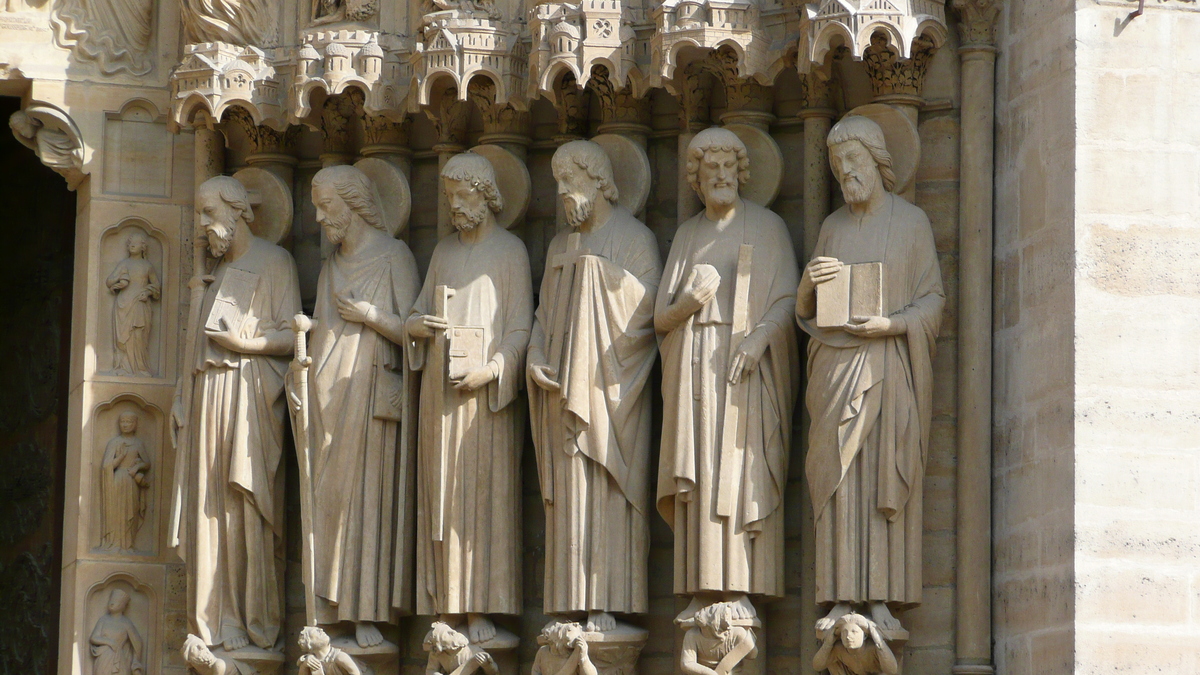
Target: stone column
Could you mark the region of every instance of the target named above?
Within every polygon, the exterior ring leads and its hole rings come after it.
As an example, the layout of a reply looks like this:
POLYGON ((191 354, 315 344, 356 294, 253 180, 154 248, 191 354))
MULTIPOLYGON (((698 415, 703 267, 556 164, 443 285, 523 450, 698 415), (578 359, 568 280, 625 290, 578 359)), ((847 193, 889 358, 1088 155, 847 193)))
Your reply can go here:
POLYGON ((804 106, 799 114, 804 123, 804 170, 803 209, 804 217, 803 266, 812 257, 821 225, 830 211, 831 170, 829 166, 827 139, 835 113, 830 100, 828 74, 814 70, 802 76, 805 92, 804 106))
POLYGON ((699 68, 695 63, 687 68, 681 99, 680 122, 681 131, 678 137, 677 217, 677 223, 681 224, 701 210, 702 206, 700 199, 687 181, 687 149, 694 136, 710 125, 710 110, 712 79, 711 75, 699 68))
POLYGON ((511 152, 523 161, 527 159, 529 145, 533 142, 529 132, 530 118, 529 112, 516 109, 511 103, 500 105, 495 102, 496 89, 493 82, 486 78, 475 78, 468 86, 469 97, 479 111, 483 122, 484 132, 479 138, 479 144, 498 145, 511 152))
POLYGON ((324 135, 324 147, 320 156, 322 167, 326 167, 352 163, 355 155, 352 145, 352 121, 360 114, 363 95, 358 88, 349 88, 346 93, 326 98, 322 107, 322 131, 324 135))
POLYGON ((962 102, 960 138, 959 271, 957 463, 957 498, 956 661, 952 672, 956 675, 992 675, 991 624, 991 446, 994 117, 995 61, 994 28, 999 9, 995 0, 956 0, 963 45, 960 49, 962 102))
POLYGON ((424 110, 433 123, 438 135, 438 141, 432 148, 438 155, 438 210, 437 233, 439 239, 453 231, 448 206, 441 183, 440 173, 451 156, 466 151, 466 139, 471 108, 469 102, 458 100, 456 87, 448 87, 441 95, 435 106, 428 107, 424 110))

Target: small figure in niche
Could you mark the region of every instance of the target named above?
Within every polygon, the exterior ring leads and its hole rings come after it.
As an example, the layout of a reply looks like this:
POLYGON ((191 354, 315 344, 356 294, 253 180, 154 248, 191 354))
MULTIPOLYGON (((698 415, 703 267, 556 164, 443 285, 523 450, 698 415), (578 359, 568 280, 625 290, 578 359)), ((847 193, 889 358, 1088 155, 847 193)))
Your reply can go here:
POLYGON ((152 319, 152 309, 150 303, 160 298, 161 288, 157 272, 151 262, 147 260, 148 238, 143 232, 138 231, 129 235, 126 241, 127 257, 118 263, 106 281, 107 288, 116 295, 113 310, 114 371, 121 375, 151 376, 150 357, 150 338, 152 319))
POLYGON ((118 417, 119 433, 107 443, 102 461, 101 493, 102 499, 101 519, 102 527, 101 547, 105 549, 116 550, 132 550, 135 546, 137 535, 145 519, 146 507, 145 491, 149 486, 147 475, 151 466, 143 440, 136 437, 139 421, 137 414, 132 412, 123 412, 118 417))
POLYGON ((813 666, 816 671, 827 671, 832 675, 897 675, 898 667, 894 655, 881 635, 875 622, 862 615, 852 612, 842 616, 836 621, 833 629, 826 633, 822 646, 814 657, 813 666), (864 637, 868 633, 872 644, 866 645, 864 637))
POLYGON ((456 630, 445 622, 434 621, 422 645, 429 655, 425 671, 426 675, 470 675, 481 668, 488 675, 497 675, 498 668, 492 656, 478 646, 469 642, 466 635, 456 630))
POLYGON ((94 658, 92 674, 97 675, 144 675, 145 669, 142 660, 143 640, 134 624, 125 614, 131 597, 124 591, 118 588, 111 592, 106 614, 98 620, 90 636, 91 653, 94 658))
POLYGON ((361 671, 350 655, 339 649, 332 646, 328 634, 319 627, 308 626, 302 629, 298 642, 299 646, 306 653, 298 660, 299 675, 361 675, 361 671))

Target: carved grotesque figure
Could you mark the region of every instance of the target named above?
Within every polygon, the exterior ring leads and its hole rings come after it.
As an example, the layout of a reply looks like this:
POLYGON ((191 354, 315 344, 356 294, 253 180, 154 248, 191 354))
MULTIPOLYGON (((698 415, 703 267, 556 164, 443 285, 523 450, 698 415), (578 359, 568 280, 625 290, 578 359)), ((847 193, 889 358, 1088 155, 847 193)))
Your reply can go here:
POLYGON ((298 670, 300 675, 361 675, 361 671, 352 657, 341 650, 332 646, 329 636, 321 628, 309 626, 302 629, 298 641, 298 645, 304 653, 298 661, 298 670))
POLYGON ((402 349, 406 336, 404 325, 421 284, 415 260, 407 245, 386 233, 377 188, 363 172, 349 165, 324 168, 313 179, 312 198, 318 219, 334 249, 325 262, 318 281, 310 350, 312 364, 309 382, 312 494, 316 620, 322 626, 355 621, 359 646, 377 646, 384 639, 373 623, 388 621, 392 609, 411 612, 411 532, 396 532, 411 520, 401 517, 412 510, 412 464, 416 401, 407 396, 402 349))
POLYGON ((868 118, 853 116, 840 121, 829 133, 830 162, 848 203, 824 220, 812 260, 807 264, 797 291, 796 314, 800 326, 810 335, 806 402, 811 418, 806 470, 815 517, 816 565, 816 598, 830 612, 816 624, 824 632, 853 608, 863 608, 884 631, 900 628, 890 610, 919 604, 921 597, 922 489, 932 404, 932 360, 945 299, 931 227, 923 211, 891 193, 894 179, 881 128, 868 118), (880 316, 853 315, 845 325, 821 328, 816 322, 818 286, 833 282, 848 264, 881 263, 880 316))
POLYGON ((172 430, 183 453, 175 461, 184 463, 176 475, 182 500, 180 551, 187 568, 189 630, 210 647, 220 646, 230 652, 250 647, 265 650, 279 650, 283 610, 284 471, 282 463, 286 406, 282 388, 294 342, 290 322, 301 306, 296 264, 285 250, 253 235, 248 226, 253 217, 246 189, 235 179, 223 176, 210 179, 199 187, 195 201, 199 225, 218 263, 207 283, 200 310, 200 325, 188 327, 199 333, 191 363, 192 377, 182 378, 172 413, 172 430), (182 386, 191 381, 190 409, 184 409, 182 386))
POLYGON ((744 143, 729 130, 713 128, 698 133, 688 147, 687 179, 704 201, 705 209, 679 227, 666 264, 655 307, 655 324, 662 343, 664 412, 658 483, 658 509, 675 533, 675 593, 694 595, 691 607, 679 616, 684 621, 699 607, 718 600, 732 600, 739 620, 756 615, 746 595, 783 596, 783 501, 794 398, 799 379, 797 338, 792 316, 798 271, 788 232, 779 216, 741 197, 739 190, 749 178, 749 161, 744 143))
POLYGON ((681 651, 681 669, 685 675, 730 675, 743 660, 757 658, 757 648, 753 631, 746 627, 733 624, 740 609, 730 602, 718 602, 699 609, 691 620, 692 626, 686 633, 681 651))
POLYGON ((597 143, 575 140, 560 147, 553 157, 553 169, 571 229, 559 233, 550 244, 529 350, 528 369, 532 425, 546 519, 545 613, 570 620, 587 613, 589 631, 608 631, 616 627, 612 612, 639 613, 647 610, 648 508, 649 504, 651 392, 648 383, 657 352, 653 320, 654 299, 662 271, 655 236, 618 203, 610 159, 597 143))
POLYGON ((598 672, 589 655, 589 647, 584 635, 583 627, 575 622, 551 622, 543 629, 539 641, 543 643, 539 648, 532 667, 531 675, 597 675, 598 672))
POLYGON ((114 371, 120 374, 130 374, 148 377, 152 375, 150 361, 150 336, 152 328, 152 309, 150 303, 160 298, 161 288, 157 272, 152 264, 146 259, 148 240, 146 233, 138 231, 129 235, 126 241, 127 257, 117 264, 105 282, 108 289, 116 295, 113 310, 114 371))
POLYGON ((124 412, 118 417, 119 433, 107 443, 101 465, 101 509, 102 533, 101 546, 106 549, 129 550, 135 547, 137 535, 144 521, 146 510, 145 490, 150 486, 147 477, 151 464, 143 441, 136 436, 138 425, 138 416, 132 412, 124 412))
POLYGON ((456 232, 444 237, 435 248, 424 284, 406 324, 410 342, 407 352, 412 370, 422 371, 418 452, 417 614, 438 614, 444 622, 455 624, 466 614, 470 643, 487 642, 497 634, 488 614, 519 614, 521 610, 520 462, 525 408, 519 399, 533 310, 528 255, 520 239, 495 224, 502 202, 491 162, 472 152, 451 157, 441 174, 456 232))
POLYGON ((125 615, 131 598, 126 592, 118 588, 112 591, 106 608, 106 612, 96 623, 90 637, 91 653, 94 658, 92 675, 144 675, 145 667, 142 661, 144 644, 141 636, 134 623, 125 615))
POLYGON ((488 675, 496 675, 498 671, 495 661, 489 654, 470 642, 466 636, 443 621, 435 621, 425 639, 422 647, 429 653, 425 671, 426 675, 469 675, 481 669, 488 675))
POLYGON ((881 635, 876 624, 862 615, 852 612, 839 617, 823 639, 822 646, 814 657, 813 668, 818 671, 827 671, 832 675, 898 675, 898 664, 891 650, 881 635), (871 643, 865 642, 868 635, 871 643))

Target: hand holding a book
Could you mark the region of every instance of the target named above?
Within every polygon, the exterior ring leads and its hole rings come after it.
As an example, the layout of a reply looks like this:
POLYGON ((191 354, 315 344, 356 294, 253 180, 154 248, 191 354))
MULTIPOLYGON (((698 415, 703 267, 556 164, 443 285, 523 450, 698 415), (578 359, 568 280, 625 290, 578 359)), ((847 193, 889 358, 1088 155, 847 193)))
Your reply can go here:
POLYGON ((872 338, 902 335, 907 331, 906 321, 901 317, 863 316, 852 316, 851 321, 842 328, 847 332, 860 337, 872 338))
POLYGON ((406 322, 405 327, 409 335, 415 339, 428 339, 434 337, 434 330, 448 330, 449 326, 446 319, 433 315, 429 315, 413 314, 406 322))
POLYGON ((816 312, 815 290, 817 285, 836 279, 844 264, 836 258, 825 256, 817 256, 808 263, 803 271, 797 292, 796 309, 797 316, 803 319, 812 319, 816 312))
POLYGON ((460 391, 474 391, 488 384, 497 378, 498 374, 498 369, 490 362, 481 366, 467 371, 455 384, 455 388, 460 391))

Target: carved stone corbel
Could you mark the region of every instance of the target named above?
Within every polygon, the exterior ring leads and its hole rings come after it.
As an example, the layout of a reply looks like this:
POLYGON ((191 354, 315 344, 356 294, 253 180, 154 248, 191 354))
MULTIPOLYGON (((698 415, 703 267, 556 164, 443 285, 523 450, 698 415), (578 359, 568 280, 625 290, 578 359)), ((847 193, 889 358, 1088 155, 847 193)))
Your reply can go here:
POLYGON ((496 85, 488 78, 475 78, 468 86, 468 94, 471 101, 480 112, 483 123, 484 132, 478 141, 482 144, 500 144, 524 159, 524 150, 532 141, 529 135, 530 117, 528 111, 519 110, 512 103, 496 103, 496 85))
POLYGON ((649 125, 649 98, 636 98, 632 87, 628 85, 619 87, 605 66, 599 65, 594 68, 587 87, 596 95, 600 106, 601 120, 597 130, 597 134, 615 133, 630 137, 644 147, 651 129, 649 125))
POLYGON ((246 157, 246 163, 250 166, 256 166, 269 170, 283 180, 287 185, 291 185, 294 169, 298 161, 294 155, 295 127, 280 131, 262 124, 256 124, 249 111, 239 106, 227 108, 224 118, 224 122, 236 124, 244 134, 250 147, 250 151, 246 157))
POLYGON ((559 133, 552 139, 559 145, 574 140, 586 138, 589 130, 589 117, 590 89, 580 88, 573 74, 567 72, 555 84, 555 93, 554 102, 558 117, 559 133))
POLYGON ((47 104, 35 103, 10 115, 9 125, 16 139, 35 153, 41 162, 66 179, 69 189, 74 191, 86 176, 83 170, 84 147, 80 131, 74 121, 62 110, 47 104))
POLYGON ((885 98, 908 99, 915 105, 919 105, 925 77, 930 62, 938 46, 929 35, 923 34, 914 38, 911 45, 910 57, 904 58, 891 46, 885 33, 879 31, 871 35, 870 44, 863 53, 863 62, 871 82, 876 101, 883 102, 885 98))
POLYGON ((362 116, 364 96, 359 88, 349 88, 345 93, 327 97, 322 105, 321 128, 324 135, 323 151, 321 155, 322 166, 328 166, 351 163, 354 155, 352 144, 352 121, 362 116))

